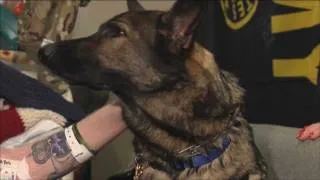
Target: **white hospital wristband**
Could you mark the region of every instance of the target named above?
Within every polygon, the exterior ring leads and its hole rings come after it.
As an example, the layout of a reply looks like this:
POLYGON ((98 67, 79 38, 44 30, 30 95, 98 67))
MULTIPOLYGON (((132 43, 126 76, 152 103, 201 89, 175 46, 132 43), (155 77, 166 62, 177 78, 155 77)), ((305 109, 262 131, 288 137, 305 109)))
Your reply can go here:
POLYGON ((80 163, 82 163, 86 161, 92 157, 93 157, 93 154, 87 149, 85 145, 79 143, 73 131, 72 126, 74 125, 71 125, 65 129, 65 134, 67 142, 71 150, 71 152, 74 158, 80 163))

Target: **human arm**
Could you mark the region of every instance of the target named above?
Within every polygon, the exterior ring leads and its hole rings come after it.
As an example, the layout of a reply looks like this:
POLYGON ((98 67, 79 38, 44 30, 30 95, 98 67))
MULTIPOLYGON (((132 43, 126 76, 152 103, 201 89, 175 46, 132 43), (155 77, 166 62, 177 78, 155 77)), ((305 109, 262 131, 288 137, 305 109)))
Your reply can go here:
MULTIPOLYGON (((70 146, 66 140, 65 129, 33 143, 14 149, 7 149, 1 148, 0 157, 2 159, 13 160, 21 162, 19 167, 26 169, 32 179, 54 179, 62 176, 72 171, 76 167, 81 164, 72 155, 70 146)), ((85 118, 76 124, 80 134, 86 143, 89 149, 93 151, 98 151, 106 144, 111 141, 119 135, 126 129, 126 125, 122 120, 121 113, 121 109, 119 106, 111 105, 106 105, 85 118)), ((20 172, 20 169, 16 170, 20 172)), ((21 177, 16 179, 22 179, 21 177)))

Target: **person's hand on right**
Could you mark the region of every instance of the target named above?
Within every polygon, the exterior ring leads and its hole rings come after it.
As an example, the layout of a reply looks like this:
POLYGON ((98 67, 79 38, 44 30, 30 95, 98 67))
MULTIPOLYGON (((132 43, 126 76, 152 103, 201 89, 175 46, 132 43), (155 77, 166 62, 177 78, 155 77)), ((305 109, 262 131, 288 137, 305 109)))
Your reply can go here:
POLYGON ((309 140, 313 140, 320 139, 320 122, 316 123, 306 126, 298 132, 297 136, 297 140, 298 139, 302 141, 309 140))

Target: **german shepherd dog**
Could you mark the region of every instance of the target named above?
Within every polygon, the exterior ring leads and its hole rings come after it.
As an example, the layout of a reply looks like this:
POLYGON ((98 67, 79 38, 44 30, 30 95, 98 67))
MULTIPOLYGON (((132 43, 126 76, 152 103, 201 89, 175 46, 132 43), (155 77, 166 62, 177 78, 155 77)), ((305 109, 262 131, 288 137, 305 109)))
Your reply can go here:
POLYGON ((264 160, 255 144, 249 123, 243 118, 242 109, 244 90, 239 86, 236 78, 230 73, 219 69, 212 54, 194 40, 195 33, 207 2, 202 0, 177 0, 169 11, 147 11, 136 1, 128 1, 128 7, 129 11, 116 16, 100 26, 97 32, 88 37, 51 44, 44 47, 39 51, 39 60, 56 74, 62 77, 72 84, 85 86, 95 89, 112 91, 120 98, 123 109, 123 117, 129 128, 136 135, 133 141, 136 157, 135 173, 134 179, 193 179, 218 180, 241 179, 259 180, 266 178, 266 165, 264 160))

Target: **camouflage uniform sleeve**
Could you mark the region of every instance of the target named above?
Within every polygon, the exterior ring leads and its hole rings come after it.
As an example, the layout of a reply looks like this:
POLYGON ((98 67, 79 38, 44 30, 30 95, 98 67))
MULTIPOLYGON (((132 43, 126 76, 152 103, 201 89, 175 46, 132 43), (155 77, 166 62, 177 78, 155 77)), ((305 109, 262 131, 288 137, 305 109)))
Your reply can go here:
MULTIPOLYGON (((23 14, 18 17, 19 38, 21 49, 27 53, 29 58, 34 61, 38 63, 37 57, 37 53, 42 44, 43 40, 50 40, 55 42, 63 40, 71 39, 71 34, 75 26, 76 21, 78 13, 78 9, 81 4, 80 0, 49 0, 41 1, 27 0, 25 6, 25 10, 23 14)), ((45 71, 43 67, 39 66, 38 72, 38 77, 40 81, 51 88, 55 91, 61 94, 65 92, 67 88, 66 84, 59 78, 53 75, 49 72, 45 71)))

